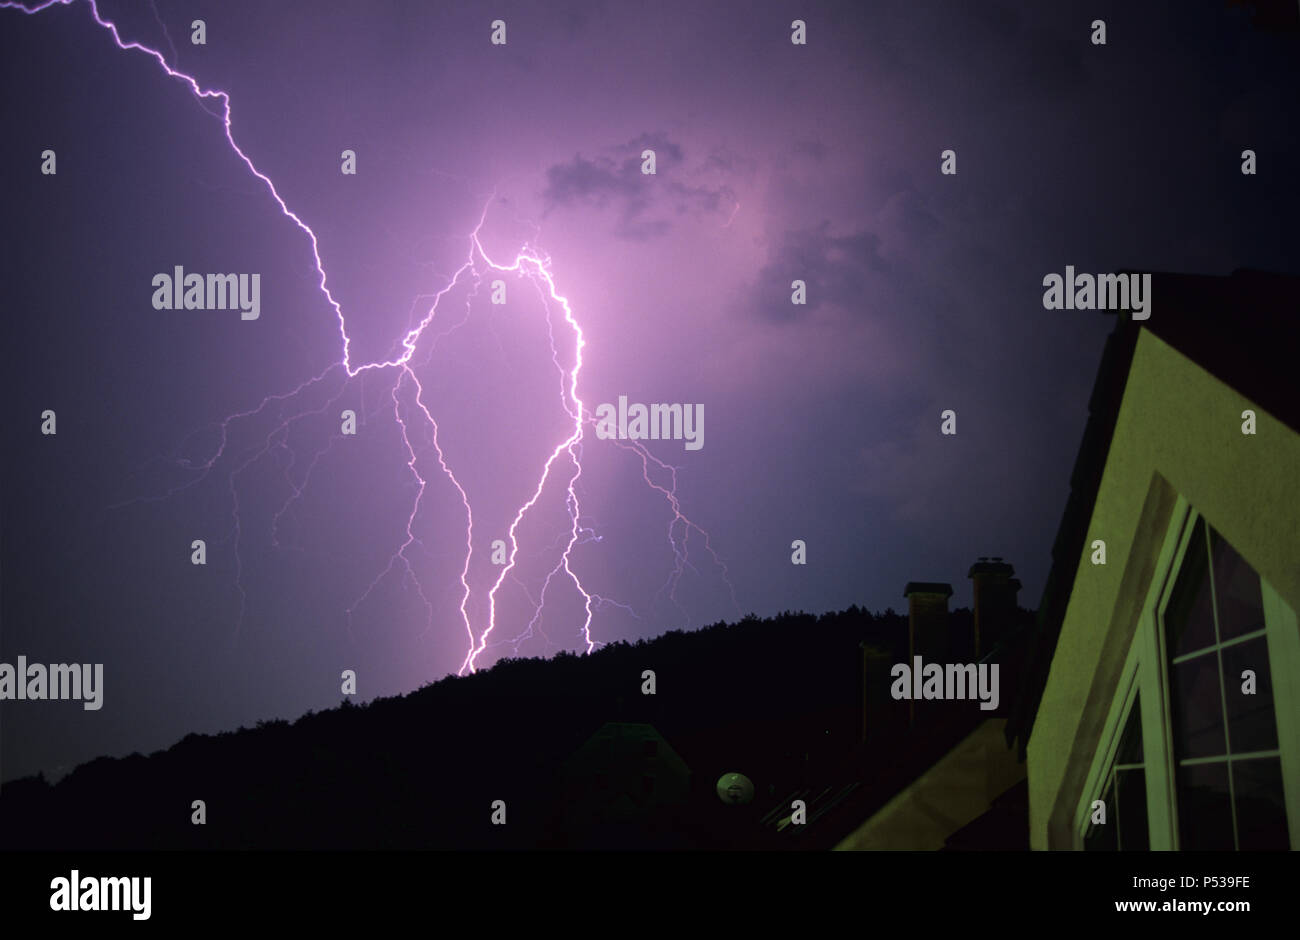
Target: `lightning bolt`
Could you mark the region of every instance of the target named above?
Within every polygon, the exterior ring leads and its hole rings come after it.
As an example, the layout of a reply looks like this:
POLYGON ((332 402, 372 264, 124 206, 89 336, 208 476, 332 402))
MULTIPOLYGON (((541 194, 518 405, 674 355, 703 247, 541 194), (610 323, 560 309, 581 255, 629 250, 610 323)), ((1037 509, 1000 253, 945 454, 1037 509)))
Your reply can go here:
MULTIPOLYGON (((255 407, 214 422, 219 438, 212 456, 199 462, 174 453, 172 462, 196 476, 157 495, 127 500, 108 509, 169 499, 207 479, 221 463, 232 465, 226 481, 231 497, 236 585, 240 597, 237 634, 246 616, 247 602, 239 544, 243 534, 237 477, 269 454, 289 453, 289 460, 281 469, 290 494, 271 518, 271 543, 279 549, 279 523, 305 491, 317 465, 343 435, 336 431, 300 472, 288 439, 295 423, 333 408, 354 379, 364 383, 367 373, 393 373, 388 395, 415 490, 400 546, 346 611, 349 635, 353 614, 387 577, 400 570, 403 583, 412 582, 428 613, 431 629, 434 608, 421 583, 410 553, 425 548, 415 531, 428 481, 421 470, 421 446, 413 434, 414 421, 428 429, 428 445, 440 470, 459 495, 465 514, 465 557, 459 578, 462 590, 460 609, 468 646, 458 674, 474 671, 495 630, 498 594, 507 577, 522 588, 535 612, 523 632, 505 643, 518 647, 538 627, 552 581, 564 574, 582 598, 585 615, 580 631, 588 653, 601 644, 591 636, 593 614, 608 604, 638 616, 632 608, 589 590, 571 566, 574 546, 601 538, 591 526, 583 526, 578 484, 583 472, 582 451, 586 428, 596 424, 577 392, 586 339, 569 302, 557 289, 548 255, 526 245, 509 261, 492 260, 479 238, 496 193, 489 198, 469 239, 469 255, 433 299, 422 318, 399 339, 390 358, 355 364, 343 309, 330 291, 316 233, 287 204, 270 178, 260 171, 234 138, 230 97, 224 90, 203 88, 195 77, 173 68, 158 50, 123 38, 116 23, 102 15, 97 0, 84 0, 96 24, 108 31, 118 49, 146 54, 170 77, 184 83, 201 106, 221 122, 225 139, 233 153, 265 187, 283 214, 306 235, 312 249, 318 288, 336 317, 341 357, 287 393, 267 396, 255 407), (560 377, 560 404, 572 422, 570 432, 550 451, 531 494, 516 510, 508 528, 509 556, 488 592, 486 623, 476 632, 468 607, 473 593, 468 576, 473 555, 474 517, 470 501, 440 445, 438 425, 412 362, 428 330, 426 366, 438 342, 464 325, 485 270, 526 276, 537 288, 545 309, 552 358, 560 377), (564 474, 565 507, 571 524, 558 541, 565 545, 534 599, 515 572, 519 529, 555 474, 564 474), (430 330, 444 298, 466 277, 474 279, 462 319, 440 333, 430 330), (241 449, 232 442, 235 426, 270 417, 271 428, 254 446, 241 449), (552 315, 557 309, 574 337, 572 368, 563 368, 552 315), (302 404, 306 395, 335 380, 340 386, 323 405, 313 409, 302 404), (291 404, 299 409, 286 415, 291 404)), ((663 463, 638 442, 613 441, 639 458, 645 483, 663 496, 672 514, 666 531, 674 565, 662 589, 679 609, 675 590, 687 569, 697 571, 690 559, 688 540, 693 531, 699 535, 740 613, 727 566, 712 548, 709 535, 683 513, 677 493, 677 468, 663 463)), ((31 15, 79 0, 49 0, 32 7, 0 0, 0 9, 13 9, 31 15)), ((150 6, 175 60, 178 54, 152 0, 150 6)), ((180 444, 184 452, 193 434, 180 444)))

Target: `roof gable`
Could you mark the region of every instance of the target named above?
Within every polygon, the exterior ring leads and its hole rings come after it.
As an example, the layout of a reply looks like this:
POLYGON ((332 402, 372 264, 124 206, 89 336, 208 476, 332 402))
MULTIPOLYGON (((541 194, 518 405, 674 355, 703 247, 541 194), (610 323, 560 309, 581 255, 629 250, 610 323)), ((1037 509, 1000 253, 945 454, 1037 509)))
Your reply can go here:
POLYGON ((1241 269, 1226 277, 1153 273, 1148 320, 1134 322, 1127 311, 1121 311, 1112 334, 1108 337, 1089 404, 1089 415, 1070 482, 1071 489, 1052 550, 1052 562, 1038 610, 1024 682, 1005 731, 1009 745, 1018 742, 1020 759, 1025 759, 1027 745, 1048 676, 1091 521, 1140 332, 1144 329, 1300 434, 1300 395, 1296 390, 1294 358, 1300 347, 1300 277, 1241 269))

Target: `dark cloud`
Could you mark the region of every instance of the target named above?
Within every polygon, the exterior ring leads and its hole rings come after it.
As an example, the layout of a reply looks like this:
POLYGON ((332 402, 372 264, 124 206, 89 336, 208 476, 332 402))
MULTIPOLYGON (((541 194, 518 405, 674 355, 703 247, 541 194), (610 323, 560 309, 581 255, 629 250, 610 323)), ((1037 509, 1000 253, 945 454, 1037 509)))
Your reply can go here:
POLYGON ((655 150, 657 173, 673 169, 683 164, 684 158, 682 147, 670 140, 664 132, 643 133, 625 145, 634 152, 629 162, 634 169, 639 172, 642 151, 646 149, 655 150))
POLYGON ((578 154, 570 163, 550 167, 547 171, 548 184, 543 194, 549 208, 587 203, 593 203, 603 208, 612 197, 632 199, 636 191, 635 181, 618 169, 612 161, 607 159, 589 160, 578 154))
MULTIPOLYGON (((682 215, 690 213, 727 213, 737 204, 735 194, 729 186, 710 186, 685 182, 675 177, 686 172, 686 160, 683 148, 662 132, 647 132, 610 151, 612 155, 588 158, 578 154, 570 162, 550 167, 547 171, 547 185, 542 194, 548 213, 554 209, 586 205, 602 208, 616 206, 619 211, 613 234, 619 237, 639 241, 666 234, 671 228, 671 221, 664 214, 682 215), (642 174, 643 152, 648 149, 655 151, 656 173, 653 177, 642 174)), ((717 171, 745 165, 742 157, 715 149, 705 162, 705 168, 717 171)))
POLYGON ((892 268, 880 255, 881 239, 867 230, 840 237, 831 233, 829 222, 823 222, 816 228, 784 231, 779 243, 769 253, 769 259, 760 271, 746 306, 764 320, 779 322, 795 321, 827 304, 849 307, 861 302, 871 272, 887 272, 892 268), (807 301, 805 305, 791 304, 792 282, 796 278, 807 284, 807 301))

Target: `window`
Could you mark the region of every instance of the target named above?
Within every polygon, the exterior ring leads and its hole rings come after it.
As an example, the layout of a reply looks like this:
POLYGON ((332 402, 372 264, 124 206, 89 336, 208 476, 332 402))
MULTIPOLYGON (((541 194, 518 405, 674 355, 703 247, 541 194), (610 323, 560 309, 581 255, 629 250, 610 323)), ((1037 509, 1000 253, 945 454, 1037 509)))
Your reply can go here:
POLYGON ((1260 577, 1226 540, 1202 519, 1197 518, 1172 590, 1161 618, 1165 642, 1180 848, 1194 850, 1288 849, 1290 845, 1260 577))
POLYGON ((1175 849, 1192 850, 1251 850, 1300 848, 1300 636, 1295 613, 1212 524, 1179 498, 1101 736, 1076 815, 1077 845, 1087 850, 1175 849), (1093 823, 1095 800, 1105 802, 1105 824, 1093 823))
POLYGON ((1148 850, 1149 846, 1146 787, 1141 722, 1140 693, 1135 692, 1125 720, 1115 755, 1104 778, 1101 797, 1106 814, 1104 824, 1092 823, 1093 813, 1090 808, 1087 833, 1084 838, 1084 848, 1089 851, 1108 850, 1148 850))

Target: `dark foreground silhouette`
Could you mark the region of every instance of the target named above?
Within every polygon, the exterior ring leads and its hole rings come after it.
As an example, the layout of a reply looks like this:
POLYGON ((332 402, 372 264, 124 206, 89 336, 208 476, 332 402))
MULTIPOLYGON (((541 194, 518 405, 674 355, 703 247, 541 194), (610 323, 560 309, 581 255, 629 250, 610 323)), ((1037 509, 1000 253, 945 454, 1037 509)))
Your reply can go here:
MULTIPOLYGON (((906 705, 889 698, 888 663, 907 659, 907 616, 890 611, 875 615, 855 607, 827 615, 785 614, 604 648, 589 656, 559 655, 550 660, 506 660, 474 676, 444 679, 404 696, 341 707, 213 736, 189 735, 164 752, 90 761, 51 787, 41 776, 14 781, 0 790, 0 848, 457 848, 705 848, 825 849, 833 845, 990 713, 955 707, 920 730, 909 730, 906 705), (741 806, 725 803, 714 787, 723 773, 743 773, 753 784, 753 799, 741 806), (809 807, 806 825, 789 825, 791 800, 799 798, 809 807), (880 664, 864 684, 864 643, 880 664), (656 695, 642 694, 644 670, 655 672, 656 695), (195 800, 204 801, 206 824, 192 823, 195 800)), ((950 612, 951 636, 970 637, 971 611, 950 612)), ((1028 625, 1033 615, 1019 610, 1007 634, 1028 625)))

